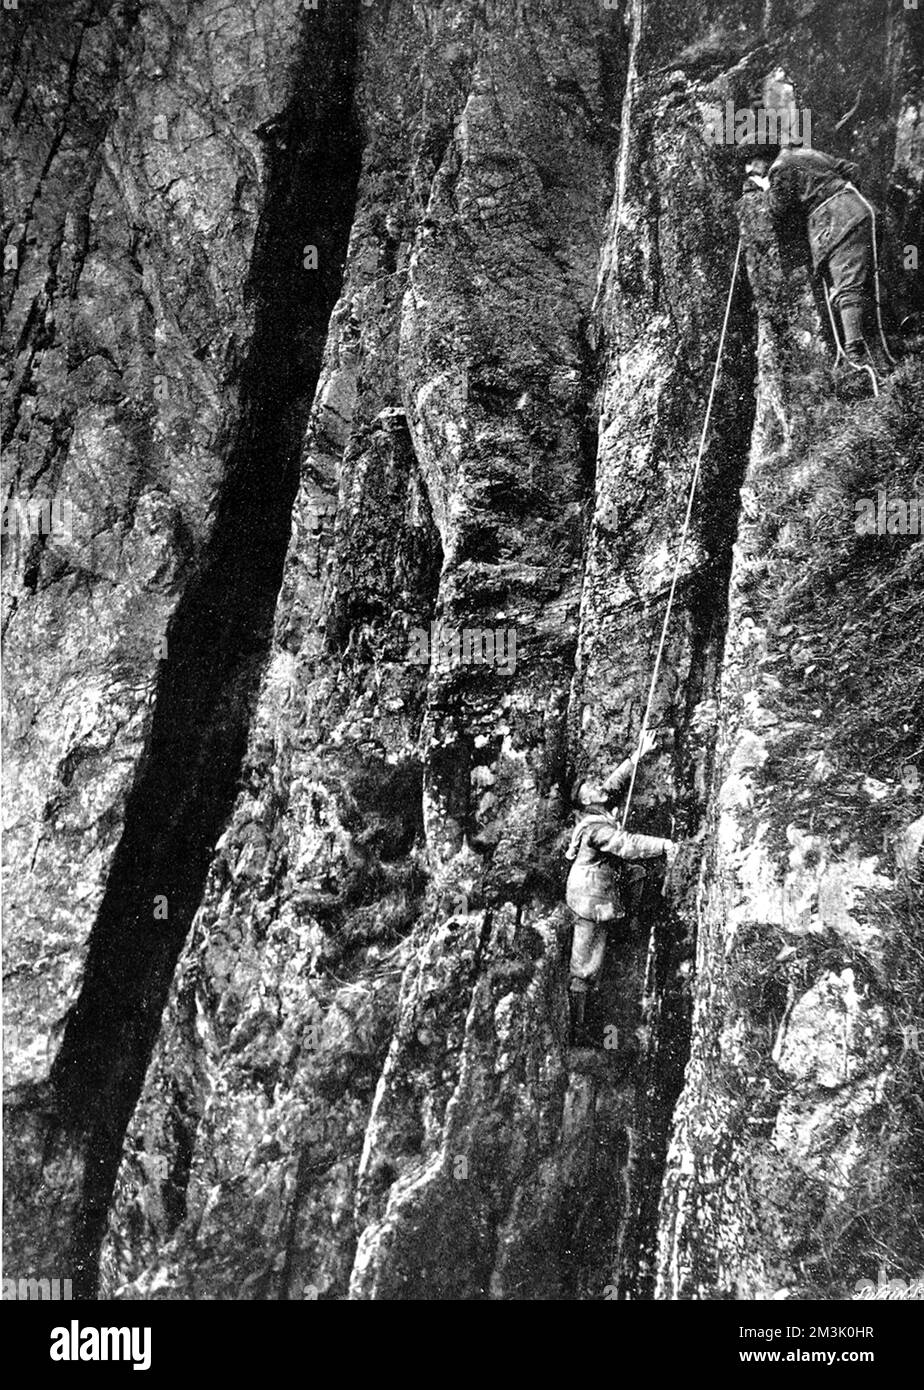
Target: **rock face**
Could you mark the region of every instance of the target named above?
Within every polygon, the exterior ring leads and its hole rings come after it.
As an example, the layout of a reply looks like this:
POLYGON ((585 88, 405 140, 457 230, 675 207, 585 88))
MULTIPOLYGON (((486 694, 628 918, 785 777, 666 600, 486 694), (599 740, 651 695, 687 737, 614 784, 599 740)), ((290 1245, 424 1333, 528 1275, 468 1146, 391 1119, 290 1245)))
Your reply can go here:
POLYGON ((7 948, 7 1197, 19 1213, 10 1231, 10 1263, 36 1268, 82 1267, 99 1239, 124 1128, 141 1083, 177 955, 199 902, 215 839, 233 803, 253 693, 266 652, 287 540, 299 453, 349 233, 358 154, 351 113, 355 36, 351 15, 335 8, 293 27, 290 4, 263 6, 258 24, 217 4, 143 7, 87 3, 79 14, 45 3, 4 14, 3 36, 10 49, 15 143, 25 157, 14 173, 4 240, 11 270, 7 330, 16 352, 5 431, 10 489, 23 509, 54 497, 61 511, 56 529, 17 526, 4 535, 8 713, 7 948), (318 245, 319 271, 313 276, 302 268, 305 243, 318 245))
POLYGON ((759 323, 758 411, 732 573, 715 778, 699 907, 693 1047, 662 1196, 659 1296, 674 1298, 849 1297, 856 1283, 881 1269, 872 1252, 886 1250, 902 1273, 924 1257, 911 1217, 920 1209, 921 1130, 917 1006, 922 978, 918 762, 921 727, 911 652, 920 631, 921 543, 910 534, 858 535, 858 501, 883 487, 895 497, 917 496, 921 452, 920 367, 904 366, 882 397, 845 411, 831 396, 818 316, 804 268, 785 276, 763 199, 744 198, 740 211, 759 323))
POLYGON ((907 358, 877 401, 837 400, 826 327, 805 265, 776 240, 760 195, 742 195, 736 154, 703 138, 709 108, 744 107, 778 67, 812 110, 814 143, 858 160, 861 184, 885 211, 884 282, 898 317, 921 307, 920 281, 904 252, 920 236, 922 48, 915 15, 878 0, 840 6, 520 0, 200 6, 89 3, 78 18, 36 1, 4 19, 18 162, 4 220, 10 412, 4 422, 7 799, 6 1010, 6 1271, 74 1278, 84 1296, 135 1299, 530 1299, 842 1297, 858 1277, 920 1270, 920 1120, 915 1098, 921 977, 921 539, 910 533, 858 534, 858 501, 919 494, 924 434, 920 363, 907 358), (596 1054, 567 1049, 568 914, 561 901, 573 781, 607 772, 638 740, 725 318, 727 343, 651 714, 662 740, 638 780, 631 825, 691 842, 668 877, 650 865, 609 955, 594 1024, 604 1044, 596 1054), (23 533, 23 515, 46 499, 66 522, 23 533))

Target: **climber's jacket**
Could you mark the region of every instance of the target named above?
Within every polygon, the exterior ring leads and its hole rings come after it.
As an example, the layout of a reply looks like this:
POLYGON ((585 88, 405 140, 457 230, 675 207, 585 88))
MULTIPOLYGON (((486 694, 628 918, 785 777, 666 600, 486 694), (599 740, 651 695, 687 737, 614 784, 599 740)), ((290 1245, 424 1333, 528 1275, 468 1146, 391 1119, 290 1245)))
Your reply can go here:
POLYGON ((857 171, 857 166, 845 160, 828 156, 814 149, 784 148, 771 166, 768 174, 770 210, 777 222, 784 225, 799 215, 807 221, 807 228, 814 269, 818 270, 835 246, 869 218, 869 209, 849 182, 857 171))
POLYGON ((621 869, 617 861, 655 857, 671 847, 670 840, 623 831, 614 816, 601 812, 585 816, 573 831, 566 855, 573 863, 568 876, 566 895, 567 905, 580 917, 591 921, 602 922, 624 917, 625 909, 621 888, 621 869))

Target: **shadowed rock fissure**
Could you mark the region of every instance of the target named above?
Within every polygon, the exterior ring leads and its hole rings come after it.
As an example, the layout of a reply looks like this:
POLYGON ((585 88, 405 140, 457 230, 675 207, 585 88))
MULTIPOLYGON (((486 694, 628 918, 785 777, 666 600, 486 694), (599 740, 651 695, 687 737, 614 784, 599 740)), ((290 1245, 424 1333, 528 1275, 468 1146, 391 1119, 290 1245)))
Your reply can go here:
POLYGON ((267 134, 267 195, 245 293, 253 305, 254 328, 250 349, 240 368, 241 416, 229 430, 227 476, 210 547, 171 624, 146 756, 128 803, 125 826, 91 942, 83 990, 72 1012, 52 1077, 52 1135, 75 1145, 87 1155, 82 1205, 73 1254, 75 1289, 81 1297, 93 1297, 100 1240, 126 1128, 141 1087, 179 952, 201 898, 213 846, 233 803, 257 681, 268 650, 297 484, 300 447, 321 364, 328 321, 338 293, 352 219, 359 164, 359 139, 353 107, 356 29, 353 5, 326 20, 322 43, 306 34, 289 106, 267 134), (318 269, 303 267, 304 247, 317 245, 318 269), (154 920, 155 898, 166 898, 168 920, 154 920))
MULTIPOLYGON (((690 725, 697 704, 717 697, 728 618, 728 593, 740 508, 740 488, 745 475, 753 430, 756 369, 756 321, 747 279, 742 273, 736 288, 716 404, 706 450, 700 494, 693 511, 712 561, 689 580, 690 588, 679 587, 675 621, 685 612, 691 625, 689 674, 676 733, 676 784, 679 794, 672 806, 671 836, 680 839, 699 832, 705 811, 701 788, 710 786, 715 752, 714 736, 699 750, 705 764, 695 776, 690 725)), ((689 986, 696 947, 698 874, 690 870, 673 883, 668 897, 649 887, 640 917, 648 923, 649 939, 642 1008, 646 1039, 635 1083, 634 1112, 625 1164, 625 1204, 619 1218, 614 1271, 620 1298, 636 1299, 653 1297, 659 1202, 674 1109, 681 1091, 691 1043, 692 999, 689 986)))

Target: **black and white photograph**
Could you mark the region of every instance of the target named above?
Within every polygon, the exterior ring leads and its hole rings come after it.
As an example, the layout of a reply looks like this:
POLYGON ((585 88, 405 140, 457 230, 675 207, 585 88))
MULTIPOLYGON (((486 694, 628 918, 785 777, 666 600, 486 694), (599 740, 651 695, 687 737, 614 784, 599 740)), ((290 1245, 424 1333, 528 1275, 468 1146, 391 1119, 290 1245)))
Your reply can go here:
MULTIPOLYGON (((192 1305, 230 1346, 266 1324, 257 1304, 367 1301, 632 1303, 603 1319, 618 1344, 689 1354, 688 1328, 732 1372, 750 1361, 886 1366, 917 1315, 885 1305, 924 1301, 924 32, 919 0, 1 0, 2 113, 3 1037, 3 1291, 8 1335, 43 1375, 167 1370, 192 1305)), ((320 1310, 303 1309, 276 1324, 310 1339, 320 1310)))

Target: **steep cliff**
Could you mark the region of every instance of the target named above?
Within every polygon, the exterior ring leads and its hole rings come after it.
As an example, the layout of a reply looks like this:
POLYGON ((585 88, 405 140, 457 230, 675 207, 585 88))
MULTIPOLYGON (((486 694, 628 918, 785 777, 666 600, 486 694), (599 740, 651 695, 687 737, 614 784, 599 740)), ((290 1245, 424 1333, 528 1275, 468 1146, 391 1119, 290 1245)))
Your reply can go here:
POLYGON ((10 366, 3 483, 15 498, 68 500, 67 534, 4 535, 9 826, 5 947, 7 1271, 73 1273, 83 1294, 110 1298, 397 1299, 840 1297, 855 1277, 920 1269, 920 890, 922 538, 856 533, 857 500, 921 492, 921 368, 909 357, 877 400, 837 400, 826 328, 805 266, 778 247, 761 196, 743 197, 736 153, 703 138, 708 107, 746 107, 768 73, 783 66, 812 112, 815 143, 858 160, 863 186, 885 211, 884 278, 897 317, 921 306, 920 281, 900 252, 919 241, 923 167, 921 26, 900 4, 448 0, 132 6, 89 0, 78 19, 38 2, 4 18, 18 162, 3 222, 10 366), (663 737, 636 788, 632 825, 691 842, 668 881, 651 869, 609 957, 596 1016, 599 1052, 567 1049, 565 877, 572 781, 608 771, 638 739, 740 234, 744 255, 653 713, 663 737))
POLYGON ((264 5, 257 20, 219 4, 118 5, 91 0, 77 10, 42 3, 3 14, 2 36, 11 60, 8 201, 4 225, 11 376, 4 428, 6 487, 23 501, 61 500, 64 525, 30 535, 15 525, 4 536, 7 772, 5 1014, 7 1033, 6 1190, 10 1265, 58 1271, 98 1244, 122 1134, 137 1095, 179 950, 199 902, 214 843, 233 802, 252 696, 266 654, 287 540, 300 449, 349 233, 358 154, 352 116, 354 28, 341 6, 314 17, 311 34, 293 23, 288 3, 264 5), (303 272, 305 243, 319 245, 319 271, 303 272))
POLYGON ((922 539, 901 525, 901 508, 920 495, 923 414, 921 366, 905 363, 879 400, 845 407, 833 395, 805 269, 786 275, 762 198, 745 198, 740 210, 759 319, 757 415, 735 552, 720 696, 719 738, 699 903, 693 1047, 663 1194, 659 1290, 664 1297, 849 1297, 857 1282, 886 1273, 913 1277, 924 1263, 919 1028, 924 971, 920 853, 924 835, 919 774, 922 740, 922 539), (860 518, 885 495, 894 502, 868 534, 860 518))

